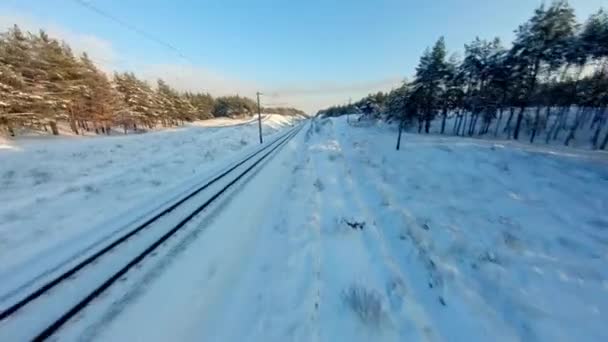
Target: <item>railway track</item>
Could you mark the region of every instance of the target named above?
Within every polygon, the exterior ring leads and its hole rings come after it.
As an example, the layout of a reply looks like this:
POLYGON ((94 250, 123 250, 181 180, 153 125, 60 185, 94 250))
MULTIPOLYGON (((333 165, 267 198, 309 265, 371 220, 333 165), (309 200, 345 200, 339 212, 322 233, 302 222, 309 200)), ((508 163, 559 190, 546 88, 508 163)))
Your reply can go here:
POLYGON ((75 265, 59 273, 50 280, 5 306, 0 308, 0 341, 45 340, 51 336, 92 302, 166 241, 173 236, 195 217, 214 202, 223 194, 296 135, 302 128, 302 123, 238 162, 230 166, 222 172, 122 235, 92 252, 75 265))

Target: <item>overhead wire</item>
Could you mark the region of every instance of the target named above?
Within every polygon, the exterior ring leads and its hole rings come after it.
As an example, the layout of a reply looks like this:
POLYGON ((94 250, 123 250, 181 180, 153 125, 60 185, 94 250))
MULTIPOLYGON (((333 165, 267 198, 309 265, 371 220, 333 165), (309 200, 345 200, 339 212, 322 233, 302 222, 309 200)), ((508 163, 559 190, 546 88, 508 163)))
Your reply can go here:
POLYGON ((179 49, 172 44, 124 20, 117 17, 106 11, 101 9, 93 4, 89 1, 81 0, 72 0, 73 2, 98 14, 138 34, 143 37, 164 47, 176 53, 179 57, 192 63, 192 60, 187 56, 179 49))

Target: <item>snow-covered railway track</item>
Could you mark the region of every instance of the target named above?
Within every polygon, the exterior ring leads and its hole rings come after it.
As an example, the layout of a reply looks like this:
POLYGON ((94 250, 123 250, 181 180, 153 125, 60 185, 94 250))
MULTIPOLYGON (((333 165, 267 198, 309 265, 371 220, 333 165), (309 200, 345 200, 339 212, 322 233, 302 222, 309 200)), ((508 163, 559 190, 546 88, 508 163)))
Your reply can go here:
POLYGON ((154 251, 229 189, 298 133, 303 125, 299 125, 228 168, 215 177, 194 189, 186 195, 152 216, 112 242, 100 247, 75 265, 57 275, 26 295, 16 299, 0 308, 0 340, 6 341, 37 340, 44 340, 52 335, 67 322, 73 318, 117 281, 154 251))

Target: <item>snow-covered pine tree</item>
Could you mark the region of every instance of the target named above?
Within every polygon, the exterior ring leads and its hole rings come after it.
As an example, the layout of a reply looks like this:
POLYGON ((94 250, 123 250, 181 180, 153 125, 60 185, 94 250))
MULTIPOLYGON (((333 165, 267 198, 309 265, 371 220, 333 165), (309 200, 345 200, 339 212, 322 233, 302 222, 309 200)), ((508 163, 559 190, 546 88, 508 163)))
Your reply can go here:
POLYGON ((48 98, 44 89, 38 81, 44 78, 44 73, 36 67, 37 60, 32 52, 34 48, 32 34, 24 33, 16 24, 0 37, 0 64, 2 64, 3 102, 2 108, 4 112, 2 121, 8 128, 11 134, 15 134, 14 127, 19 126, 35 125, 44 119, 43 113, 48 105, 48 98))
POLYGON ((157 123, 159 119, 164 126, 168 126, 170 122, 165 121, 165 117, 160 114, 162 105, 155 91, 145 82, 139 79, 132 73, 128 72, 114 75, 114 81, 122 103, 121 107, 116 116, 121 125, 126 126, 132 125, 138 122, 144 124, 149 127, 154 127, 157 123))
MULTIPOLYGON (((79 127, 86 130, 90 130, 92 126, 98 133, 101 127, 108 127, 118 122, 116 113, 119 108, 118 95, 113 84, 111 83, 106 74, 100 71, 85 52, 80 58, 80 62, 83 69, 83 83, 82 92, 78 102, 74 106, 72 115, 77 122, 79 127)), ((126 122, 119 122, 124 125, 126 122)))

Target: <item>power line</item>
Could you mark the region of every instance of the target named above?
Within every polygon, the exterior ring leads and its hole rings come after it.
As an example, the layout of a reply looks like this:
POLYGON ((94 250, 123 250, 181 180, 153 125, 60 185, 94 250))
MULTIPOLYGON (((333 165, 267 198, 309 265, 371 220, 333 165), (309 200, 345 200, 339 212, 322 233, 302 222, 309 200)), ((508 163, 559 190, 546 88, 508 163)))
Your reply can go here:
POLYGON ((96 13, 101 16, 113 21, 126 28, 138 34, 143 37, 164 47, 174 52, 181 58, 193 64, 192 60, 182 53, 178 48, 171 44, 127 22, 95 6, 88 1, 82 0, 71 0, 75 3, 96 13))

